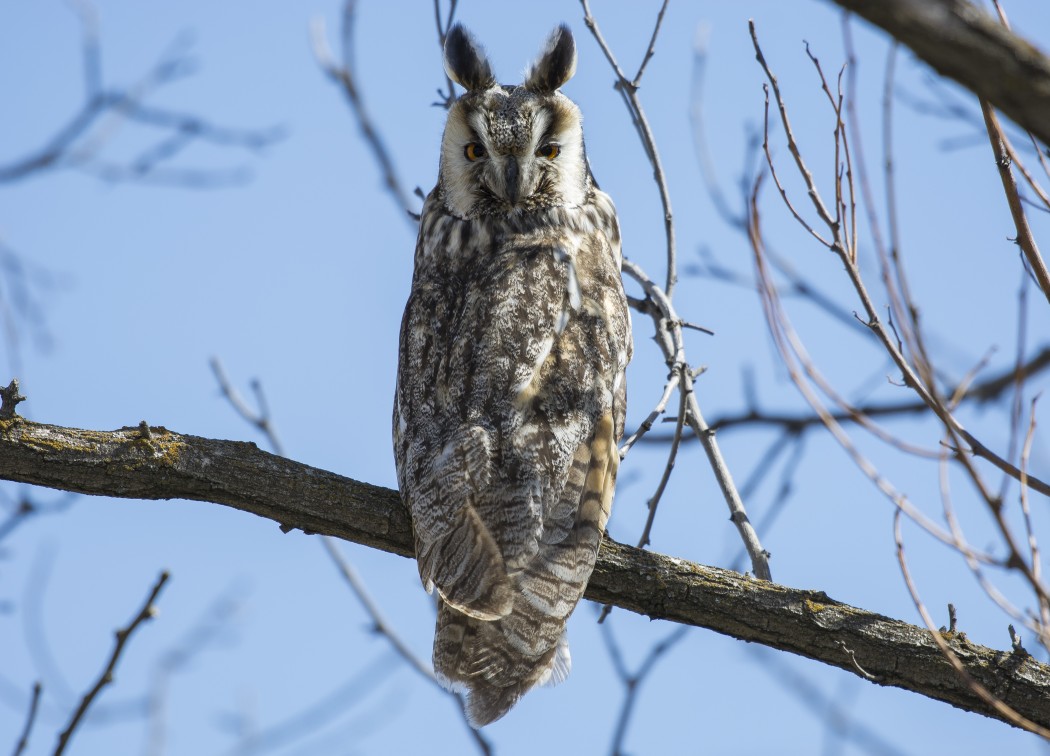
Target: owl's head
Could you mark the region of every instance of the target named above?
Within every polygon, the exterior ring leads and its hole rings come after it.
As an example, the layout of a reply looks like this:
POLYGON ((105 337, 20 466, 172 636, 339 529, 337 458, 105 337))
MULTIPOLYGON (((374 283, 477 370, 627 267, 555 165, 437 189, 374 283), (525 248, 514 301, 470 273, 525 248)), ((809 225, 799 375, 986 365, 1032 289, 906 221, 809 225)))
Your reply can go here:
POLYGON ((448 33, 444 48, 444 62, 447 75, 466 90, 449 111, 442 144, 439 183, 447 209, 461 218, 527 212, 559 206, 574 206, 583 202, 591 183, 584 153, 581 113, 576 105, 557 90, 569 80, 576 69, 576 48, 571 32, 565 24, 554 30, 537 60, 529 67, 523 84, 516 86, 498 85, 483 50, 464 28, 457 24, 448 33))

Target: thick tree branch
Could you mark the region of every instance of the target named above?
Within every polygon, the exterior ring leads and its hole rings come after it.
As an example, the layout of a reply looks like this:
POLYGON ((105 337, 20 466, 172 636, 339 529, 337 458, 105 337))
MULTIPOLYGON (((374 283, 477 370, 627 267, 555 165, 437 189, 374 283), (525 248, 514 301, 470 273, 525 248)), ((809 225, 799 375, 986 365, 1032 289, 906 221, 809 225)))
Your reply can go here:
MULTIPOLYGON (((19 417, 0 420, 0 478, 81 493, 143 499, 188 499, 219 503, 275 520, 286 530, 293 528, 330 535, 405 556, 413 554, 410 521, 396 491, 363 483, 258 450, 254 444, 187 436, 143 424, 114 431, 87 431, 35 423, 19 417)), ((794 589, 630 547, 605 540, 586 597, 648 616, 696 626, 815 659, 883 685, 896 686, 997 719, 1002 716, 972 692, 947 662, 926 629, 833 601, 821 592, 794 589)), ((965 664, 969 675, 1024 717, 1050 727, 1050 667, 1015 651, 999 651, 970 643, 961 632, 945 632, 942 637, 965 664)))
POLYGON ((839 6, 853 12, 884 30, 904 44, 939 73, 955 80, 980 97, 989 101, 1023 128, 1031 132, 1046 145, 1050 145, 1050 58, 1029 42, 1001 25, 994 17, 967 0, 832 0, 839 6))

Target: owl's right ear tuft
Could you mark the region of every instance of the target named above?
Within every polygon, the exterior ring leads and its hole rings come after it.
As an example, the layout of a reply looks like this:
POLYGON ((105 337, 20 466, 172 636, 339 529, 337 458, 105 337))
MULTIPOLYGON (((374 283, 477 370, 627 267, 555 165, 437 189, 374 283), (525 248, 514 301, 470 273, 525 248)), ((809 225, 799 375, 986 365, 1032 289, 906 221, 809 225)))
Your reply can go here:
POLYGON ((457 23, 449 31, 446 37, 444 47, 444 67, 449 78, 469 91, 488 89, 496 83, 490 64, 482 48, 473 37, 461 24, 457 23))

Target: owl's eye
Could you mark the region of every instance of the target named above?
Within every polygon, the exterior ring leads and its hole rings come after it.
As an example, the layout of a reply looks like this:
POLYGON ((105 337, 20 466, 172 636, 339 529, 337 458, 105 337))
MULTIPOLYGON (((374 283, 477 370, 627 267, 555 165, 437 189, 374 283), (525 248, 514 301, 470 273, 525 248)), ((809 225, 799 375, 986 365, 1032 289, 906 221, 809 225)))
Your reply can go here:
POLYGON ((536 152, 536 156, 552 160, 556 158, 560 153, 560 145, 553 143, 548 143, 541 146, 536 152))
POLYGON ((472 162, 473 162, 486 156, 486 151, 483 145, 479 143, 473 142, 465 145, 464 153, 467 159, 472 162))

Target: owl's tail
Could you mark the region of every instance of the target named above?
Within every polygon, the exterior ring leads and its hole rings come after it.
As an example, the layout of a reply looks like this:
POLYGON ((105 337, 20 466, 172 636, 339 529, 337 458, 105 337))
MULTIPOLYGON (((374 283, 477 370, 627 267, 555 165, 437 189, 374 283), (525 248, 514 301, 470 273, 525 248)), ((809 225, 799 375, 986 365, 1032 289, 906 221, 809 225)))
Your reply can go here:
POLYGON ((546 683, 555 684, 567 678, 571 665, 568 644, 562 631, 552 648, 543 649, 540 654, 533 654, 509 644, 507 637, 499 626, 504 621, 486 622, 469 617, 442 603, 439 610, 434 647, 435 672, 440 682, 450 690, 466 693, 466 713, 471 726, 479 728, 500 718, 509 711, 520 698, 534 686, 546 683))
POLYGON ((546 683, 556 684, 568 676, 571 664, 564 625, 583 594, 594 565, 608 513, 619 459, 611 419, 608 415, 598 423, 593 438, 578 450, 563 495, 574 497, 578 507, 575 524, 563 540, 545 545, 527 566, 510 577, 516 591, 510 614, 491 621, 471 617, 440 601, 434 645, 434 670, 444 686, 468 693, 467 716, 473 727, 480 727, 499 719, 532 687, 546 683))

